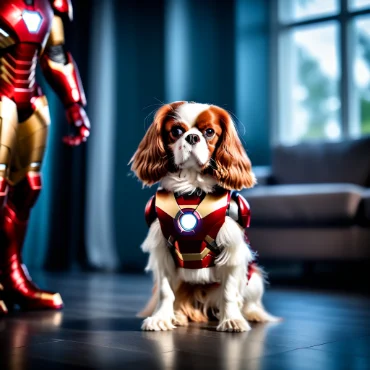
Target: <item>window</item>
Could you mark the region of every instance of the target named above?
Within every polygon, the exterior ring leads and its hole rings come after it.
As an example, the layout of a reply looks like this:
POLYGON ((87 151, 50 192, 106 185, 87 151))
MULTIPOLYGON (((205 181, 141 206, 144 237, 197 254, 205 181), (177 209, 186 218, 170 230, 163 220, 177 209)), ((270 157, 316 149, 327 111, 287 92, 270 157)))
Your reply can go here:
POLYGON ((277 0, 274 6, 273 39, 273 67, 275 86, 273 96, 273 123, 275 130, 274 138, 277 142, 289 144, 307 140, 336 140, 370 134, 370 0, 277 0))
POLYGON ((365 17, 359 17, 355 19, 355 36, 354 71, 354 90, 353 94, 354 96, 354 114, 360 124, 356 127, 358 131, 357 134, 370 134, 370 17, 363 16, 365 17))

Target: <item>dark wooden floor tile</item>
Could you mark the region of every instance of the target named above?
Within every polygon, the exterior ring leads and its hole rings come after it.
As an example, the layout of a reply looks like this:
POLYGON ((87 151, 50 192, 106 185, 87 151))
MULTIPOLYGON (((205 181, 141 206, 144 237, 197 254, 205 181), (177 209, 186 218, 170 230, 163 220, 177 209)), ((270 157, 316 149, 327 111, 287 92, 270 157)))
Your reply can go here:
POLYGON ((35 312, 33 313, 19 313, 10 315, 7 317, 0 320, 0 353, 4 353, 13 348, 25 347, 37 343, 42 343, 55 340, 57 338, 53 338, 53 334, 58 330, 61 322, 62 312, 35 312))
MULTIPOLYGON (((90 370, 85 366, 74 365, 68 364, 68 365, 54 361, 52 358, 48 360, 31 358, 27 356, 12 355, 5 360, 0 358, 0 365, 2 370, 68 370, 90 370)), ((89 368, 92 370, 95 368, 89 368)))
POLYGON ((269 336, 296 340, 296 341, 304 344, 315 343, 320 344, 335 341, 342 340, 345 338, 350 339, 356 337, 369 335, 369 329, 365 320, 362 328, 356 328, 348 326, 342 327, 338 327, 334 324, 320 324, 297 320, 293 322, 285 322, 280 324, 280 326, 272 327, 269 331, 269 336))
POLYGON ((216 369, 223 370, 237 370, 245 368, 249 362, 248 360, 243 357, 239 357, 235 352, 225 352, 225 356, 221 357, 215 357, 205 356, 199 353, 190 353, 178 350, 172 352, 168 352, 162 355, 161 360, 163 365, 162 369, 190 370, 188 369, 199 370, 207 369, 212 370, 216 369))
MULTIPOLYGON (((191 356, 196 354, 222 361, 233 356, 241 359, 250 359, 272 354, 286 351, 296 347, 287 347, 265 342, 262 337, 257 340, 250 336, 251 332, 239 333, 222 333, 216 332, 214 336, 203 336, 204 330, 200 328, 179 328, 174 331, 162 333, 153 332, 143 333, 142 336, 154 343, 158 354, 165 352, 169 348, 173 348, 175 352, 187 353, 191 356)), ((262 329, 259 335, 264 335, 262 329)))
POLYGON ((1 369, 10 370, 40 369, 38 367, 31 367, 30 364, 38 364, 42 362, 45 369, 54 369, 57 365, 60 369, 62 364, 66 370, 72 367, 79 368, 106 370, 125 369, 161 369, 161 359, 154 354, 140 351, 131 351, 68 341, 57 341, 22 348, 14 349, 12 353, 0 359, 1 369))
POLYGON ((370 337, 360 337, 358 338, 353 338, 350 340, 346 340, 329 343, 324 344, 317 346, 313 346, 312 349, 329 352, 340 354, 352 354, 356 356, 361 356, 368 357, 370 362, 370 337))
POLYGON ((37 274, 33 277, 42 286, 49 287, 61 292, 66 305, 62 312, 15 312, 0 321, 0 370, 54 369, 158 369, 249 369, 253 370, 274 369, 365 369, 369 364, 367 349, 370 345, 370 297, 339 293, 268 288, 265 298, 265 305, 272 314, 284 316, 284 321, 277 324, 253 324, 250 333, 220 333, 215 330, 216 322, 205 325, 193 324, 186 328, 178 328, 172 332, 141 332, 141 320, 134 316, 145 304, 151 293, 152 282, 149 276, 135 276, 73 273, 57 275, 37 274))
POLYGON ((246 369, 251 370, 255 369, 262 370, 288 370, 292 369, 297 370, 368 370, 370 367, 370 359, 368 358, 355 356, 354 354, 344 353, 334 353, 309 349, 298 349, 295 350, 265 357, 245 363, 238 367, 238 369, 246 369))

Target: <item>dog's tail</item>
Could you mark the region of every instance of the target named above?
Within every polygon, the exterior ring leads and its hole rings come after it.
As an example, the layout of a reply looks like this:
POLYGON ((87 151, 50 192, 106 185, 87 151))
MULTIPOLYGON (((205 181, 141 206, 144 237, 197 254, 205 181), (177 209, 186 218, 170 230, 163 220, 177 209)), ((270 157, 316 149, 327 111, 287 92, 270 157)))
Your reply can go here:
POLYGON ((264 293, 264 284, 267 280, 267 276, 263 269, 255 264, 253 264, 253 270, 251 274, 247 285, 244 291, 244 304, 242 310, 243 315, 248 321, 263 322, 276 322, 281 321, 281 318, 273 316, 266 311, 263 305, 262 301, 262 297, 264 293))
POLYGON ((145 318, 151 316, 154 312, 158 303, 157 285, 155 282, 154 285, 152 289, 152 295, 146 305, 136 316, 140 318, 145 318))

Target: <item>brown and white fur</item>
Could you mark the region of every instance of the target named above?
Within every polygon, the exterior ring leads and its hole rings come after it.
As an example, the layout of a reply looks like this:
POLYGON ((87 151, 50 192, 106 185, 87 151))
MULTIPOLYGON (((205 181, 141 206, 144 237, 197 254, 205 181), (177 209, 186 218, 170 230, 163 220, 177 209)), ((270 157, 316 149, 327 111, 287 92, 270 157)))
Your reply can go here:
MULTIPOLYGON (((231 216, 226 216, 225 222, 217 235, 216 242, 222 249, 214 267, 202 269, 191 269, 177 268, 167 245, 158 220, 154 221, 142 246, 142 250, 150 255, 146 271, 153 271, 156 296, 141 314, 148 316, 143 322, 142 329, 157 331, 174 329, 178 325, 187 325, 189 319, 196 322, 206 322, 210 310, 220 320, 216 330, 241 332, 251 330, 247 320, 263 322, 278 320, 266 312, 262 304, 262 298, 264 291, 264 278, 261 270, 257 268, 247 282, 248 265, 255 258, 245 241, 243 231, 238 224, 231 216)), ((231 190, 252 187, 256 181, 251 168, 251 163, 239 139, 233 122, 229 114, 223 109, 213 105, 190 102, 176 102, 161 107, 156 114, 154 120, 131 160, 132 170, 143 183, 148 186, 159 182, 161 187, 169 191, 181 193, 190 193, 200 188, 207 193, 211 193, 216 185, 231 190), (189 135, 193 135, 191 141, 189 135)))

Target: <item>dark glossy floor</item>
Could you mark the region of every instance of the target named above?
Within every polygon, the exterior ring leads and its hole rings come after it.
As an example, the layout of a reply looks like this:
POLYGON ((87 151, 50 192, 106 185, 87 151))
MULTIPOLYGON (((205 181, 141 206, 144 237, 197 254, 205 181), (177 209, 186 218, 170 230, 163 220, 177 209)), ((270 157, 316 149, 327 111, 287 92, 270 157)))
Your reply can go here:
POLYGON ((151 282, 147 276, 132 276, 95 274, 39 275, 33 277, 42 285, 56 288, 62 293, 66 306, 63 312, 14 313, 8 317, 0 320, 0 370, 47 369, 199 369, 275 369, 309 370, 370 369, 370 297, 358 295, 269 288, 265 298, 266 305, 272 313, 284 317, 284 322, 272 325, 254 325, 250 333, 217 333, 212 325, 205 327, 193 325, 187 328, 179 328, 172 332, 140 332, 140 319, 135 318, 135 314, 143 305, 151 291, 151 282))

